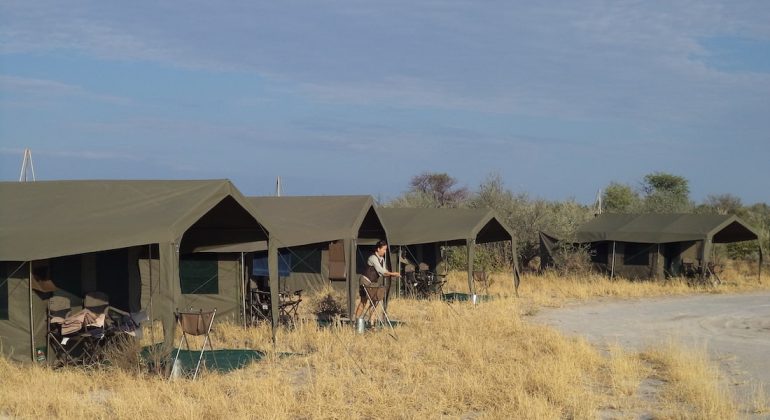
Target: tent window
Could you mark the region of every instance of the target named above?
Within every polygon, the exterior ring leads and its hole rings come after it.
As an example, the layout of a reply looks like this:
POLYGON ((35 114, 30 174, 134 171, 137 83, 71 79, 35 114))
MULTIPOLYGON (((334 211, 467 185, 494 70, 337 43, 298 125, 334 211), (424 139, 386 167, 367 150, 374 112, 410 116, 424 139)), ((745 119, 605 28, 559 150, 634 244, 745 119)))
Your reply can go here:
POLYGON ((110 304, 113 306, 123 310, 129 310, 129 287, 128 264, 128 249, 118 249, 109 251, 101 252, 96 255, 97 290, 107 293, 110 298, 110 304))
POLYGON ((645 266, 649 264, 649 253, 650 249, 649 245, 645 244, 627 243, 624 250, 624 257, 623 264, 629 266, 645 266))
POLYGON ((5 263, 0 262, 0 274, 2 274, 2 277, 0 277, 0 320, 9 320, 9 298, 8 294, 9 292, 8 284, 10 279, 6 270, 7 268, 5 263))
POLYGON ((611 253, 611 248, 607 242, 602 242, 598 243, 592 243, 590 250, 590 258, 593 263, 602 264, 607 264, 610 257, 608 253, 611 253))
MULTIPOLYGON (((269 277, 268 256, 268 252, 259 252, 254 255, 253 261, 252 276, 269 277)), ((279 277, 288 277, 291 273, 291 263, 292 259, 291 252, 286 249, 279 250, 278 261, 279 277)))
POLYGON ((79 254, 74 256, 70 256, 55 258, 50 260, 50 277, 54 284, 59 288, 78 296, 82 296, 82 258, 79 254))
POLYGON ((292 249, 294 256, 292 262, 291 271, 297 273, 308 273, 321 274, 321 250, 317 248, 296 248, 292 249))
POLYGON ((181 292, 184 294, 219 294, 218 279, 218 261, 217 254, 211 254, 199 253, 197 254, 185 254, 180 256, 180 272, 181 292))

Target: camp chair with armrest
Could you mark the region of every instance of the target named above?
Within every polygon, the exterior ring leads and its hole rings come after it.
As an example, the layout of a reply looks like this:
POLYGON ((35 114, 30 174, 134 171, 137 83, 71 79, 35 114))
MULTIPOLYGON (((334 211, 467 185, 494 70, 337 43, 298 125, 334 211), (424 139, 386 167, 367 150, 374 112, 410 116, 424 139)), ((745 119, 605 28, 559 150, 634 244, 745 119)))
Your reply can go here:
POLYGON ((292 292, 281 292, 279 295, 279 321, 289 327, 293 327, 298 319, 298 309, 299 305, 302 301, 302 290, 297 290, 292 292))
POLYGON ((404 294, 412 298, 417 298, 417 288, 418 282, 416 276, 415 270, 415 266, 411 264, 406 264, 404 268, 403 283, 404 290, 404 294))
POLYGON ((418 271, 415 273, 417 297, 427 299, 442 293, 443 289, 443 285, 445 282, 443 278, 439 278, 430 268, 428 264, 422 262, 418 264, 418 271))
POLYGON ((188 340, 188 336, 203 336, 204 338, 192 378, 196 380, 207 344, 209 346, 209 350, 213 350, 210 335, 217 309, 216 308, 210 311, 205 311, 201 309, 197 310, 191 308, 187 311, 175 311, 178 326, 182 333, 172 367, 176 365, 182 348, 182 342, 185 343, 187 351, 190 351, 190 345, 188 340))
POLYGON ((249 280, 249 303, 248 301, 250 320, 251 324, 254 325, 262 321, 270 322, 271 318, 270 314, 271 308, 271 297, 269 292, 260 291, 255 280, 249 280))
POLYGON ((83 301, 83 312, 87 312, 84 318, 83 327, 80 337, 83 344, 83 363, 86 365, 92 365, 100 363, 103 359, 103 353, 105 342, 104 340, 110 320, 108 319, 109 303, 109 299, 108 295, 102 292, 95 291, 85 294, 83 301))
POLYGON ((47 358, 51 364, 55 359, 61 365, 75 364, 75 360, 71 352, 72 346, 67 346, 69 339, 62 334, 62 325, 67 317, 71 314, 72 309, 70 298, 63 296, 53 296, 48 300, 47 309, 47 334, 46 336, 48 353, 47 358))

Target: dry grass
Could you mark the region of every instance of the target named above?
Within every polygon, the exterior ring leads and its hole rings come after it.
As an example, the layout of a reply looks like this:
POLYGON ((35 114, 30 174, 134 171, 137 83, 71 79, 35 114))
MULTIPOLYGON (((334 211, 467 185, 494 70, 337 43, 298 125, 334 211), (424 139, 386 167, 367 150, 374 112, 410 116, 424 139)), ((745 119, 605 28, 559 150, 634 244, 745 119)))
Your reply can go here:
POLYGON ((709 357, 705 349, 685 349, 672 343, 644 351, 642 357, 653 365, 665 384, 664 388, 659 395, 664 408, 659 417, 683 419, 731 419, 737 417, 737 408, 730 396, 730 392, 719 379, 719 372, 709 362, 709 357))
MULTIPOLYGON (((538 305, 559 305, 570 300, 607 296, 632 297, 693 293, 693 289, 682 283, 635 283, 592 277, 586 279, 524 276, 520 290, 523 299, 512 298, 511 276, 496 275, 489 290, 499 298, 481 305, 393 299, 389 308, 392 317, 406 323, 396 329, 396 339, 383 330, 358 335, 349 327, 320 328, 313 322, 302 322, 293 330, 280 330, 277 349, 272 349, 269 327, 248 328, 226 324, 216 325, 214 343, 217 348, 247 348, 267 351, 267 359, 227 374, 206 371, 198 381, 178 380, 173 382, 123 366, 90 371, 63 369, 55 371, 39 366, 20 366, 0 359, 0 417, 185 418, 394 418, 415 417, 552 419, 557 418, 636 417, 647 412, 674 418, 735 418, 735 408, 721 392, 714 371, 705 358, 672 346, 635 355, 613 345, 606 354, 581 339, 567 338, 547 327, 527 323, 520 317, 538 305), (638 392, 652 377, 664 382, 666 389, 651 399, 638 392), (294 352, 293 357, 277 357, 277 352, 294 352)), ((467 290, 466 276, 453 272, 447 289, 467 290)), ((301 306, 304 318, 311 318, 315 302, 324 295, 308 296, 301 306)), ((750 290, 749 281, 718 290, 750 290)), ((766 402, 757 400, 757 410, 766 410, 766 402)))
POLYGON ((472 417, 487 418, 595 418, 598 408, 615 395, 615 384, 637 380, 624 370, 611 367, 612 362, 583 340, 565 338, 548 328, 522 322, 514 300, 502 299, 479 306, 399 300, 391 302, 391 314, 407 323, 396 330, 397 340, 381 330, 357 336, 351 329, 319 328, 313 323, 302 323, 294 330, 279 333, 279 350, 301 353, 297 356, 280 358, 271 350, 269 328, 261 327, 246 329, 232 325, 219 325, 214 342, 219 347, 268 349, 268 359, 228 374, 206 372, 201 380, 168 382, 152 375, 131 373, 115 368, 91 371, 75 369, 52 370, 36 366, 20 366, 0 360, 0 414, 15 417, 60 417, 131 418, 142 417, 201 418, 205 417, 332 418, 472 417))
MULTIPOLYGON (((766 274, 761 284, 757 280, 756 265, 740 262, 727 261, 725 269, 720 275, 723 283, 717 286, 692 284, 683 278, 674 278, 658 281, 631 281, 620 278, 610 280, 607 276, 598 274, 561 276, 551 272, 543 274, 523 274, 519 289, 519 294, 526 307, 525 311, 535 311, 540 307, 560 307, 568 303, 603 298, 637 298, 667 296, 680 296, 701 293, 717 294, 738 293, 760 290, 770 290, 770 275, 766 274)), ((506 297, 513 295, 512 275, 505 273, 491 274, 489 294, 506 297)), ((450 272, 445 290, 468 292, 467 274, 459 272, 450 272)))

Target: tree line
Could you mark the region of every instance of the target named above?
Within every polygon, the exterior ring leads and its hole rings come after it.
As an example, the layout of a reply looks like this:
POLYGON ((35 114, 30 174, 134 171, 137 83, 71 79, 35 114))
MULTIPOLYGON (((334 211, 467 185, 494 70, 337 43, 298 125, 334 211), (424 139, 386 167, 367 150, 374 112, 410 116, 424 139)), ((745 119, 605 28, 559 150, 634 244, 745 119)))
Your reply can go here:
MULTIPOLYGON (((492 173, 473 190, 461 185, 457 179, 446 173, 424 172, 412 177, 407 190, 397 197, 382 204, 387 207, 438 207, 461 208, 493 208, 517 237, 519 262, 524 267, 532 266, 539 254, 539 230, 560 238, 573 238, 578 227, 595 216, 597 212, 634 214, 647 213, 689 213, 737 215, 758 231, 763 249, 770 250, 770 205, 763 202, 744 206, 740 197, 727 193, 709 195, 699 204, 690 198, 689 182, 685 177, 663 172, 655 172, 644 176, 637 187, 613 181, 602 190, 600 203, 585 204, 579 203, 572 198, 564 200, 549 200, 533 197, 528 192, 514 192, 507 188, 500 174, 492 173)), ((511 259, 509 248, 501 244, 481 246, 474 263, 489 270, 504 269, 511 259)), ((759 254, 757 240, 718 247, 717 251, 732 259, 757 259, 759 254)), ((460 250, 448 254, 450 266, 462 267, 465 263, 465 253, 460 250)))

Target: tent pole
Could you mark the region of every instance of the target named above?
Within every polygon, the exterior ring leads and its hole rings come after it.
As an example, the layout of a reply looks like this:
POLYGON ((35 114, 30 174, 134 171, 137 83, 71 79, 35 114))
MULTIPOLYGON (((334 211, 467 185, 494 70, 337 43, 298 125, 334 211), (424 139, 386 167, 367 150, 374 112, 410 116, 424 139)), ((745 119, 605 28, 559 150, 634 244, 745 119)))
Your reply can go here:
MULTIPOLYGON (((401 268, 402 254, 402 248, 399 244, 398 249, 398 263, 399 273, 401 268)), ((402 287, 401 282, 401 277, 397 277, 398 286, 397 295, 400 299, 401 295, 401 291, 402 287)))
POLYGON ((153 346, 156 342, 154 323, 153 300, 154 292, 153 283, 152 260, 152 244, 148 244, 148 263, 149 283, 150 295, 148 303, 148 313, 151 325, 150 330, 150 334, 153 346))
POLYGON ((241 265, 240 288, 240 295, 242 311, 241 310, 242 320, 242 324, 245 329, 246 326, 246 317, 247 319, 246 310, 246 287, 245 264, 245 256, 244 252, 241 252, 240 265, 241 265))
POLYGON ((276 238, 270 235, 268 239, 268 269, 270 289, 272 340, 274 351, 277 343, 276 337, 279 318, 279 279, 278 256, 278 246, 276 238))
POLYGON ((30 333, 31 352, 31 356, 33 363, 36 359, 36 353, 34 335, 33 303, 32 280, 32 261, 28 261, 28 281, 29 291, 28 289, 29 297, 29 311, 30 333))
POLYGON ((758 276, 758 283, 760 284, 762 283, 761 278, 762 269, 763 261, 763 251, 761 243, 759 245, 759 257, 758 276))
POLYGON ((348 238, 343 241, 347 246, 346 260, 347 264, 347 273, 348 315, 349 319, 354 320, 358 287, 358 281, 356 265, 357 253, 357 243, 355 238, 348 238))
POLYGON ((615 266, 616 252, 616 241, 613 241, 612 249, 611 270, 610 276, 610 280, 614 279, 615 266))
POLYGON ((475 295, 475 288, 473 276, 474 263, 475 253, 475 239, 470 238, 466 240, 468 262, 467 260, 468 278, 469 292, 472 296, 475 295))
POLYGON ((701 252, 700 275, 700 279, 702 282, 705 281, 707 271, 709 254, 710 249, 708 249, 710 244, 710 238, 707 236, 703 241, 701 252))
POLYGON ((518 259, 516 253, 516 247, 515 240, 512 238, 510 242, 511 246, 512 257, 511 260, 513 272, 513 283, 515 296, 518 297, 518 288, 520 281, 518 266, 518 259))

